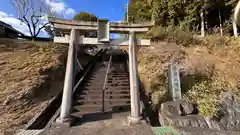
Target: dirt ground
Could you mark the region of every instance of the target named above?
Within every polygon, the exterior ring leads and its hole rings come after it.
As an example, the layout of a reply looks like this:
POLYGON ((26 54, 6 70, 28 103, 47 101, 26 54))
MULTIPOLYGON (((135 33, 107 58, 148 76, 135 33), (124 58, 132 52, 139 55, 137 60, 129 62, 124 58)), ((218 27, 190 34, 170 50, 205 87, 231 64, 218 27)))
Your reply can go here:
POLYGON ((14 131, 20 128, 24 128, 25 124, 44 108, 47 102, 48 102, 58 93, 62 90, 62 84, 64 76, 66 53, 67 53, 67 47, 62 45, 54 45, 53 43, 43 42, 20 41, 14 40, 0 39, 0 116, 0 135, 9 132, 14 131))

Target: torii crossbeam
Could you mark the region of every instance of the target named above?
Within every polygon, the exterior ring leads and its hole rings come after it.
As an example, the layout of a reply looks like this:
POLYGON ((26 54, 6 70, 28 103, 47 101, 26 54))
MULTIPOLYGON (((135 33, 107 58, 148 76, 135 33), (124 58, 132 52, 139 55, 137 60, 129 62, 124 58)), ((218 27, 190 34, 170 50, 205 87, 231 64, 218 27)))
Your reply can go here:
MULTIPOLYGON (((110 33, 129 34, 129 32, 142 33, 149 31, 149 30, 154 24, 154 22, 149 22, 140 24, 136 24, 120 22, 109 22, 105 20, 100 20, 97 22, 85 21, 81 21, 67 20, 56 18, 48 18, 49 22, 52 23, 57 34, 54 38, 54 42, 57 43, 69 43, 70 33, 72 29, 75 29, 79 31, 94 31, 98 32, 98 38, 88 38, 86 37, 78 38, 78 44, 85 45, 103 45, 105 44, 115 46, 124 46, 128 45, 129 41, 125 39, 115 39, 111 40, 109 37, 110 33)), ((148 39, 137 39, 136 44, 139 45, 150 45, 150 40, 148 39)))

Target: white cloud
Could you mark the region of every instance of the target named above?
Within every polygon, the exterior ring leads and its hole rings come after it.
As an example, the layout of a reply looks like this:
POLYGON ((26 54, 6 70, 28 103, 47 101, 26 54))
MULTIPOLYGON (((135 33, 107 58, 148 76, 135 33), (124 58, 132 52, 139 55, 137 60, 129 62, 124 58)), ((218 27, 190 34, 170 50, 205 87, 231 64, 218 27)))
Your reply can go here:
POLYGON ((71 8, 68 8, 66 11, 66 15, 72 15, 76 14, 75 10, 71 8))
POLYGON ((16 18, 12 17, 14 16, 9 15, 6 13, 2 11, 0 11, 0 21, 2 21, 10 25, 14 28, 26 35, 30 35, 27 25, 26 25, 16 18))
MULTIPOLYGON (((56 14, 65 17, 63 18, 68 18, 68 19, 73 17, 76 13, 76 12, 73 8, 69 8, 67 4, 62 0, 43 0, 47 3, 46 4, 50 6, 52 11, 58 13, 56 14)), ((26 35, 29 35, 30 37, 30 33, 26 24, 23 23, 12 15, 13 14, 8 14, 0 10, 0 21, 2 21, 10 25, 14 28, 26 35)), ((41 23, 45 23, 47 20, 47 16, 44 16, 40 19, 42 19, 42 21, 38 27, 42 25, 41 23)), ((46 36, 46 32, 44 30, 40 32, 40 35, 42 35, 46 36)))
MULTIPOLYGON (((28 36, 32 36, 31 35, 27 26, 27 25, 22 22, 18 19, 13 16, 12 14, 8 14, 2 11, 0 11, 0 21, 2 21, 10 25, 17 30, 28 36)), ((42 26, 46 23, 47 23, 47 17, 46 15, 42 17, 41 20, 42 20, 37 27, 38 28, 42 26)), ((39 34, 39 36, 47 37, 47 34, 43 28, 39 34)))
POLYGON ((62 15, 66 18, 69 18, 74 17, 72 16, 76 13, 74 9, 68 7, 66 3, 62 0, 45 0, 46 4, 50 6, 52 11, 57 13, 58 15, 62 15))
POLYGON ((0 18, 7 17, 8 15, 4 12, 0 11, 0 18))

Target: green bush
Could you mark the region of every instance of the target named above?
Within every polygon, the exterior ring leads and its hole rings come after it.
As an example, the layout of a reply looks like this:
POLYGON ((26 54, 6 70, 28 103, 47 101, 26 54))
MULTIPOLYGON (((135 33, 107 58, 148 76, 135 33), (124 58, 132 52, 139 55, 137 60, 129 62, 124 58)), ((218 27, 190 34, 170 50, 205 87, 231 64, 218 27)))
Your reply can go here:
POLYGON ((219 89, 219 88, 213 85, 211 81, 204 81, 197 83, 191 88, 189 90, 184 96, 186 100, 192 103, 197 103, 198 107, 199 113, 200 114, 204 116, 216 116, 218 112, 219 106, 218 108, 219 98, 219 92, 220 92, 222 88, 219 89))
POLYGON ((98 19, 95 15, 87 12, 80 12, 80 13, 75 15, 74 18, 74 20, 81 21, 97 21, 98 19))

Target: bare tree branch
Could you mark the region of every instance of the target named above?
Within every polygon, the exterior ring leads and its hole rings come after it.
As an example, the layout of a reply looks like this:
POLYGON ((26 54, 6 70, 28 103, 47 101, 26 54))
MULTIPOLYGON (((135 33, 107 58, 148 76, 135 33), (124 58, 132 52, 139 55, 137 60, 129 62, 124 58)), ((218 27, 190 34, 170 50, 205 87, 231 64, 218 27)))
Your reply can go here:
POLYGON ((36 37, 40 32, 40 31, 48 25, 50 24, 48 23, 45 24, 41 27, 39 28, 36 34, 36 37))
POLYGON ((10 0, 11 2, 11 3, 15 9, 19 20, 25 24, 26 24, 33 39, 38 36, 42 29, 48 25, 50 23, 46 23, 46 20, 43 19, 44 16, 49 14, 51 10, 49 5, 46 4, 44 0, 10 0))
POLYGON ((26 22, 25 23, 28 27, 29 31, 32 37, 33 35, 33 34, 30 23, 29 22, 26 17, 27 16, 23 16, 23 20, 25 20, 22 22, 26 22))

